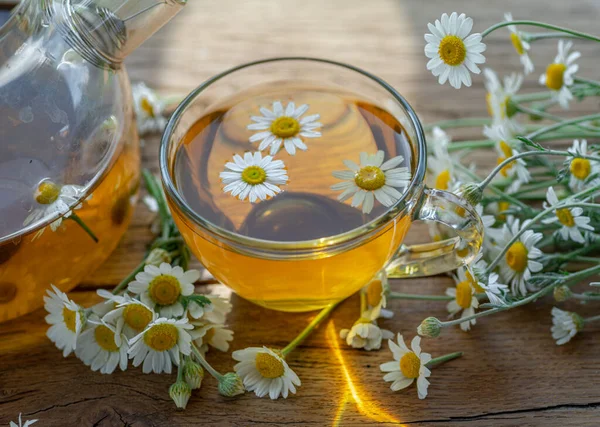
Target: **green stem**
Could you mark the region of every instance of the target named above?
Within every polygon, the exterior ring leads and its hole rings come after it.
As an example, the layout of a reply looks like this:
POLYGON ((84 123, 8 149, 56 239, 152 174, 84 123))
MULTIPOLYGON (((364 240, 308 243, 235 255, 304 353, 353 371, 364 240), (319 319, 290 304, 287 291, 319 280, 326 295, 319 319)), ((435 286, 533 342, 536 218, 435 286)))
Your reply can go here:
POLYGON ((395 292, 391 292, 388 296, 388 298, 393 299, 421 300, 450 301, 454 299, 454 297, 445 295, 428 295, 408 294, 395 292))
POLYGON ((339 302, 330 305, 321 310, 315 318, 307 325, 303 331, 298 334, 286 347, 281 350, 281 353, 284 358, 300 344, 320 323, 324 319, 328 316, 339 303, 339 302))
MULTIPOLYGON (((544 118, 558 122, 562 122, 565 118, 543 111, 526 107, 517 103, 517 108, 520 112, 531 115, 535 115, 544 118)), ((576 127, 580 129, 591 130, 595 130, 600 131, 600 128, 595 127, 591 126, 578 124, 576 127)))
POLYGON ((94 241, 96 244, 99 241, 97 237, 93 232, 84 222, 75 212, 72 212, 70 216, 67 218, 74 221, 91 237, 94 241))
POLYGON ((162 239, 166 239, 169 238, 170 225, 169 223, 171 218, 165 198, 159 184, 156 179, 148 169, 143 169, 142 175, 147 188, 150 195, 156 199, 158 205, 159 213, 161 219, 162 231, 162 239))
POLYGON ((591 115, 583 116, 572 119, 566 120, 543 128, 533 132, 527 135, 527 138, 532 139, 536 138, 541 135, 560 128, 570 124, 575 124, 587 121, 595 120, 600 118, 600 114, 595 114, 591 115))
POLYGON ((545 39, 564 38, 577 38, 579 37, 574 35, 558 32, 552 32, 550 33, 531 33, 524 36, 524 39, 529 42, 533 42, 539 40, 545 39))
MULTIPOLYGON (((576 256, 570 259, 573 261, 589 263, 600 264, 600 258, 594 257, 580 256, 576 256)), ((593 247, 598 247, 598 244, 593 247)), ((588 247, 583 248, 588 250, 588 247)), ((589 253, 590 250, 585 251, 589 253)))
POLYGON ((179 366, 178 364, 177 380, 178 382, 183 381, 183 362, 180 361, 179 366))
POLYGON ((589 295, 576 293, 572 293, 570 298, 576 299, 582 301, 599 301, 600 299, 600 295, 589 295))
POLYGON ((221 374, 212 367, 205 359, 199 351, 195 344, 193 342, 191 345, 192 351, 195 357, 198 361, 203 367, 205 369, 218 381, 222 381, 223 375, 221 374))
POLYGON ((183 243, 183 239, 180 237, 171 237, 166 239, 160 238, 156 239, 152 245, 151 245, 150 249, 152 249, 173 243, 183 243))
POLYGON ((429 131, 436 127, 443 129, 455 128, 464 127, 478 127, 491 124, 491 118, 464 118, 462 119, 445 120, 432 123, 424 126, 425 131, 429 131))
POLYGON ((592 86, 599 87, 600 87, 600 82, 595 80, 588 79, 580 77, 574 77, 574 81, 578 83, 584 83, 592 86))
POLYGON ((471 140, 473 141, 468 141, 454 142, 449 144, 447 148, 448 148, 448 152, 452 152, 461 150, 477 148, 490 148, 495 146, 496 142, 492 140, 471 140))
POLYGON ((582 319, 584 320, 584 323, 588 323, 600 320, 600 315, 595 316, 582 319))
POLYGON ((544 23, 543 22, 524 20, 517 20, 513 21, 507 21, 496 24, 490 27, 480 34, 484 38, 491 33, 496 30, 510 25, 526 25, 539 27, 551 30, 558 31, 562 33, 569 34, 573 36, 590 40, 600 42, 600 38, 593 35, 562 27, 544 23))
POLYGON ((519 196, 523 193, 529 192, 541 189, 546 189, 551 186, 553 186, 559 183, 557 180, 549 180, 523 186, 519 189, 519 196))
POLYGON ((515 95, 510 98, 515 102, 524 102, 541 101, 549 99, 552 97, 552 92, 548 91, 544 92, 540 92, 528 94, 515 95))
POLYGON ((117 294, 131 282, 137 274, 143 270, 146 264, 146 259, 144 259, 134 270, 115 287, 112 292, 115 296, 117 294))
POLYGON ((428 368, 432 368, 438 365, 457 358, 462 356, 464 352, 453 352, 455 353, 450 353, 442 356, 431 359, 425 366, 428 368))

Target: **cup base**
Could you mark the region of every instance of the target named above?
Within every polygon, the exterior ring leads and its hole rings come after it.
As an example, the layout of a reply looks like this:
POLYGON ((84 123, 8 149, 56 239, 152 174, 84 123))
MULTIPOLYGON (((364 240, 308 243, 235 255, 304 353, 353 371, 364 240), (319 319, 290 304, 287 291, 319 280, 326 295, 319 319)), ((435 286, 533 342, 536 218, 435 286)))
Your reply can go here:
POLYGON ((292 300, 260 300, 248 299, 248 301, 265 308, 272 310, 287 312, 306 312, 320 310, 332 304, 339 302, 339 299, 322 299, 292 300))

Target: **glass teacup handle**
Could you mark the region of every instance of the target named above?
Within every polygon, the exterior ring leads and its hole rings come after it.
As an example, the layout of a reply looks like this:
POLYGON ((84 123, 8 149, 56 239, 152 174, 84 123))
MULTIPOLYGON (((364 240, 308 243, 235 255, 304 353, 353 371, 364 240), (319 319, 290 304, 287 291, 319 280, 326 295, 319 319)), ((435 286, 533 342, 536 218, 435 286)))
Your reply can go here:
POLYGON ((389 278, 403 278, 435 275, 453 270, 472 261, 479 252, 483 239, 483 227, 481 219, 469 202, 449 192, 425 188, 420 204, 415 210, 414 220, 434 221, 449 227, 455 231, 457 236, 446 240, 424 244, 412 245, 413 246, 402 245, 385 268, 389 278))

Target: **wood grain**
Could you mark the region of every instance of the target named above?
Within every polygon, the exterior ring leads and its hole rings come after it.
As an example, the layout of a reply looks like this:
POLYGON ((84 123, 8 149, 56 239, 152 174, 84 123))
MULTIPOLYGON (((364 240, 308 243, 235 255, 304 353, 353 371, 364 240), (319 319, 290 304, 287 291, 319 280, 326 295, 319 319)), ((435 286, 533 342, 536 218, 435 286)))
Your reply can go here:
MULTIPOLYGON (((502 426, 596 426, 600 415, 600 394, 597 350, 600 338, 594 325, 567 345, 558 348, 549 336, 551 299, 481 321, 470 334, 453 328, 436 340, 424 340, 421 347, 435 356, 458 350, 465 351, 465 357, 434 369, 428 399, 418 400, 414 387, 394 394, 382 380, 378 365, 392 358, 387 348, 377 352, 352 351, 336 337, 340 328, 350 326, 358 314, 358 299, 352 296, 288 360, 304 382, 297 395, 277 403, 248 394, 238 399, 220 398, 210 377, 195 395, 184 413, 177 411, 167 395, 173 376, 143 375, 138 368, 105 376, 92 372, 72 356, 64 360, 47 339, 43 309, 0 326, 0 426, 16 419, 20 411, 26 419, 39 418, 41 426, 132 426, 371 425, 376 424, 502 426)), ((474 18, 477 32, 500 19, 504 11, 512 11, 515 17, 531 18, 595 32, 600 5, 596 0, 568 2, 534 0, 472 3, 466 0, 427 2, 415 0, 279 0, 205 0, 189 3, 184 11, 127 60, 132 80, 143 80, 165 93, 185 93, 210 76, 236 64, 260 58, 287 55, 304 55, 325 57, 358 65, 380 76, 403 92, 424 121, 485 115, 482 78, 476 77, 473 89, 457 92, 448 86, 441 87, 425 68, 426 60, 422 53, 425 25, 445 11, 465 12, 474 18)), ((234 312, 228 321, 236 336, 232 349, 261 345, 282 347, 300 331, 313 313, 292 315, 264 310, 233 295, 234 312)), ((139 262, 152 234, 149 229, 154 217, 140 203, 130 229, 111 258, 73 293, 75 300, 87 304, 96 300, 95 288, 113 286, 139 262)), ((381 325, 411 339, 419 322, 428 315, 445 316, 444 303, 392 301, 395 317, 381 325)), ((502 74, 520 69, 518 61, 504 32, 500 31, 487 39, 489 64, 502 74)), ((447 276, 393 282, 394 291, 439 294, 453 282, 447 276)), ((545 42, 533 53, 538 69, 525 85, 525 91, 535 89, 538 74, 555 53, 555 42, 545 42)), ((582 74, 594 79, 593 57, 598 58, 599 48, 580 43, 582 74)), ((143 165, 157 172, 157 136, 144 139, 143 165)), ((209 358, 218 370, 232 370, 233 362, 229 355, 210 353, 209 358)), ((426 227, 415 225, 409 236, 409 243, 425 239, 426 227)), ((568 305, 564 306, 589 316, 594 307, 568 305)), ((456 137, 480 133, 476 130, 452 133, 456 137)), ((575 113, 590 107, 574 105, 575 113)), ((210 291, 224 291, 213 286, 210 291)))

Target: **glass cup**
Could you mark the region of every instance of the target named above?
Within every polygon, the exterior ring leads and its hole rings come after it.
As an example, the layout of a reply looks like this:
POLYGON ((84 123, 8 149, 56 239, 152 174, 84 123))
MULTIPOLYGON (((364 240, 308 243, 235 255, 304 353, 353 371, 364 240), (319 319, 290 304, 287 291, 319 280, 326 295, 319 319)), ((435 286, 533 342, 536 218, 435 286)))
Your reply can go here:
POLYGON ((278 58, 259 61, 236 67, 211 78, 190 93, 173 114, 162 137, 160 152, 161 177, 173 217, 185 241, 193 253, 214 276, 242 297, 264 307, 286 311, 306 311, 318 309, 339 301, 356 292, 384 268, 391 278, 417 277, 447 272, 473 260, 481 247, 483 230, 480 218, 468 202, 448 192, 426 188, 424 182, 426 167, 426 143, 421 123, 407 101, 391 86, 374 75, 352 66, 327 60, 306 58, 278 58), (247 88, 271 82, 298 80, 339 87, 357 94, 392 115, 401 123, 411 140, 412 160, 412 178, 401 199, 379 216, 361 226, 340 234, 317 239, 290 242, 257 239, 222 228, 204 218, 190 207, 175 185, 175 155, 185 136, 197 119, 211 112, 219 102, 247 88), (435 221, 453 229, 457 237, 440 242, 411 246, 401 244, 410 226, 414 220, 435 221))

